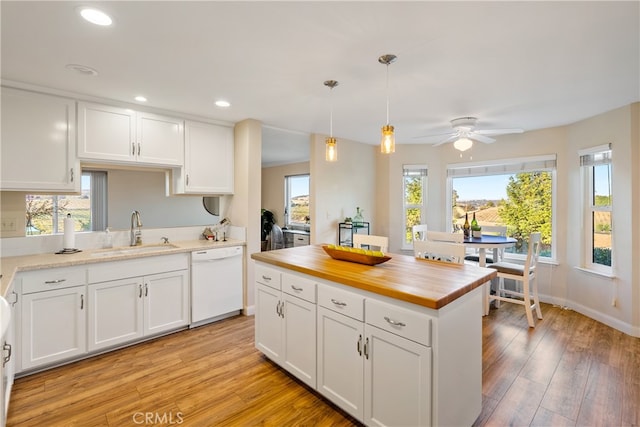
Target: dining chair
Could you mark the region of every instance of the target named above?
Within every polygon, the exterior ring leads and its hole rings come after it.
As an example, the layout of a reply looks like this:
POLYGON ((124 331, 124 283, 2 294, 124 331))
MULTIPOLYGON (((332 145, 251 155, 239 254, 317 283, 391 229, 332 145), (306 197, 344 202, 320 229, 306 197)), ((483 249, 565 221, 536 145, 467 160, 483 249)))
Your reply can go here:
POLYGON ((353 248, 362 248, 362 245, 368 246, 370 250, 372 247, 378 247, 378 250, 384 253, 388 251, 388 237, 383 236, 360 234, 353 234, 353 248))
POLYGON ((412 233, 413 241, 424 241, 426 238, 426 234, 428 230, 427 224, 417 224, 419 225, 414 225, 412 228, 412 233))
MULTIPOLYGON (((501 236, 506 237, 507 230, 507 226, 482 226, 482 234, 501 236)), ((480 258, 478 254, 478 250, 476 249, 473 254, 466 255, 464 260, 474 262, 479 265, 480 258)), ((494 254, 497 258, 495 262, 502 261, 504 257, 504 248, 497 248, 494 254)), ((488 264, 490 263, 494 263, 494 260, 492 257, 487 257, 485 262, 488 264)))
POLYGON ((539 256, 541 241, 541 233, 531 233, 529 237, 527 256, 524 265, 501 261, 487 266, 489 268, 497 269, 499 281, 497 290, 495 295, 486 294, 487 302, 484 306, 488 307, 491 300, 496 300, 496 308, 498 308, 501 301, 523 305, 525 309, 529 327, 535 327, 533 316, 534 307, 538 319, 542 319, 542 316, 538 294, 538 287, 536 277, 536 268, 539 256), (515 290, 504 289, 504 279, 511 279, 522 284, 522 292, 515 290), (533 304, 530 302, 533 298, 533 304))
POLYGON ((462 264, 464 263, 465 250, 463 243, 456 243, 448 241, 443 241, 426 240, 422 241, 414 241, 414 256, 417 258, 451 263, 462 264))
POLYGON ((462 243, 465 236, 461 233, 454 233, 434 231, 426 231, 426 240, 444 242, 462 243))

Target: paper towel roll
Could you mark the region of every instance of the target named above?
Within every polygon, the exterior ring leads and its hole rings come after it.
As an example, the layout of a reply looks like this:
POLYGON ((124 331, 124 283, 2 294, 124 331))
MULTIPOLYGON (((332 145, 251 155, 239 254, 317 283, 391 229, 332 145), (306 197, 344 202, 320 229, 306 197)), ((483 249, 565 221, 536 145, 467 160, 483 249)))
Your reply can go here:
POLYGON ((74 221, 71 216, 71 214, 68 214, 64 221, 63 247, 63 249, 75 249, 75 225, 74 221))

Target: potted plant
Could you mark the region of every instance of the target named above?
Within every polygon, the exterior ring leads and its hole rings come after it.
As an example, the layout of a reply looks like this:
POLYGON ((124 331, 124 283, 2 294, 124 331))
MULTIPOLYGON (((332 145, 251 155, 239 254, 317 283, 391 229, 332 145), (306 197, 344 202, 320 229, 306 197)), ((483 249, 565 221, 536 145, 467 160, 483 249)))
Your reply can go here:
POLYGON ((273 225, 277 223, 274 213, 266 209, 261 209, 261 247, 262 251, 266 250, 267 239, 272 229, 273 225))

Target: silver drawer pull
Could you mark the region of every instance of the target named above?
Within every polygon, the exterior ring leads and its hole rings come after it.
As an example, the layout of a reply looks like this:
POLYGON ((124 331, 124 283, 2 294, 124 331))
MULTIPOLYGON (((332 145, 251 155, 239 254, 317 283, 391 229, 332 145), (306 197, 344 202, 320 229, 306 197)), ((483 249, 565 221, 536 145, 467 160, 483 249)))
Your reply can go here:
POLYGON ((333 299, 331 299, 331 302, 336 305, 339 306, 347 306, 347 303, 333 299))
POLYGON ((46 284, 56 284, 61 283, 66 281, 66 279, 59 279, 55 280, 52 280, 43 282, 46 284))
POLYGON ((303 289, 303 288, 292 285, 291 284, 291 288, 296 291, 302 291, 303 289))
POLYGON ((262 274, 262 279, 266 281, 270 281, 271 279, 271 277, 263 275, 262 274))
POLYGON ((392 319, 388 318, 390 317, 385 316, 384 319, 390 324, 394 326, 399 326, 403 327, 407 325, 406 324, 402 322, 396 321, 392 319))

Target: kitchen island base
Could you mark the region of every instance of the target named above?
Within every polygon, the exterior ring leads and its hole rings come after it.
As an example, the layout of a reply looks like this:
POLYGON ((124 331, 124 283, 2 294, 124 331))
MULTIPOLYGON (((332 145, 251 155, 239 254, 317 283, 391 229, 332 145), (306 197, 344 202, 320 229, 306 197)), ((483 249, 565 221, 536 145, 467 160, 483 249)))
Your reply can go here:
MULTIPOLYGON (((279 263, 269 262, 272 258, 253 257, 258 261, 256 265, 256 347, 268 357, 355 418, 368 425, 457 426, 472 425, 482 410, 482 285, 472 286, 464 293, 438 309, 434 309, 340 283, 310 274, 305 274, 279 263)), ((424 264, 411 258, 408 262, 419 262, 417 268, 440 268, 431 264, 424 264)), ((383 271, 377 266, 365 271, 376 276, 383 271)), ((282 256, 295 249, 282 249, 282 256)), ((329 263, 345 263, 331 259, 329 263)), ((482 273, 483 268, 470 273, 482 273)))

